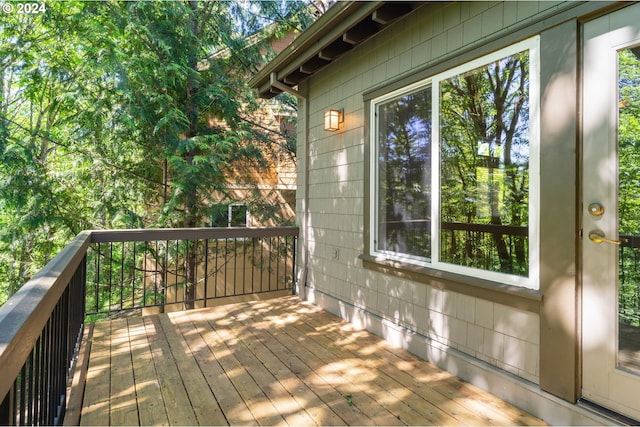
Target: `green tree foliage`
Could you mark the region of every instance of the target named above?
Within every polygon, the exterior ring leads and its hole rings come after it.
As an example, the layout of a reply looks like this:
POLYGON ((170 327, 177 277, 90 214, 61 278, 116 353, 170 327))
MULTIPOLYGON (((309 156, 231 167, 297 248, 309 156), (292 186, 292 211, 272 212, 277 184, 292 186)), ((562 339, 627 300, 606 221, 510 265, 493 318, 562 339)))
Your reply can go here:
MULTIPOLYGON (((84 70, 72 43, 65 42, 61 37, 62 30, 57 27, 62 20, 57 3, 49 9, 48 14, 4 14, 0 34, 0 76, 2 80, 0 87, 0 162, 0 261, 1 286, 11 293, 54 255, 66 239, 83 225, 72 206, 79 207, 75 182, 67 173, 70 162, 68 149, 55 141, 68 138, 65 123, 73 119, 75 107, 70 91, 72 76, 81 76, 84 70)), ((73 42, 73 35, 68 35, 68 40, 73 42)))
POLYGON ((267 164, 264 147, 274 146, 273 136, 250 118, 259 105, 244 81, 272 54, 268 43, 291 31, 303 29, 315 18, 308 2, 176 1, 168 2, 47 2, 46 12, 37 14, 3 14, 0 26, 0 299, 19 287, 77 232, 86 228, 129 228, 153 226, 188 227, 203 225, 210 212, 212 194, 224 197, 230 166, 235 162, 247 162, 259 168, 267 164))
POLYGON ((640 327, 640 249, 634 246, 634 236, 640 236, 640 199, 638 190, 640 186, 640 175, 638 167, 640 160, 640 50, 636 48, 619 51, 619 104, 618 136, 619 194, 618 201, 619 231, 621 238, 629 240, 622 245, 619 260, 619 304, 620 320, 629 325, 640 327))

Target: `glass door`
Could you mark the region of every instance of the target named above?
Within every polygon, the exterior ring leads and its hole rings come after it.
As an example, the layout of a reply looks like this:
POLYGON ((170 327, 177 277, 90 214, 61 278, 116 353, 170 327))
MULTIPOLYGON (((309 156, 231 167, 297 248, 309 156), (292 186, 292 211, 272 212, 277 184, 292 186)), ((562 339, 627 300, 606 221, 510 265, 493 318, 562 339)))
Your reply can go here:
POLYGON ((583 144, 582 185, 583 189, 582 252, 583 303, 582 308, 582 359, 583 397, 632 418, 640 420, 640 23, 640 5, 633 5, 584 24, 583 85, 583 144))

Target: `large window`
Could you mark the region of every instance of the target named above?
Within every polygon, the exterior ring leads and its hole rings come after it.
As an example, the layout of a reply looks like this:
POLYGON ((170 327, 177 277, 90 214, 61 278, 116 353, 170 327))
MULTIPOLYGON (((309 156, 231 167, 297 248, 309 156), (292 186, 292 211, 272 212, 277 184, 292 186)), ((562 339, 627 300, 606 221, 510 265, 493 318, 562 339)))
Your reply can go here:
POLYGON ((537 243, 538 133, 538 39, 534 38, 443 73, 372 101, 372 172, 372 251, 374 255, 521 286, 537 288, 537 243))

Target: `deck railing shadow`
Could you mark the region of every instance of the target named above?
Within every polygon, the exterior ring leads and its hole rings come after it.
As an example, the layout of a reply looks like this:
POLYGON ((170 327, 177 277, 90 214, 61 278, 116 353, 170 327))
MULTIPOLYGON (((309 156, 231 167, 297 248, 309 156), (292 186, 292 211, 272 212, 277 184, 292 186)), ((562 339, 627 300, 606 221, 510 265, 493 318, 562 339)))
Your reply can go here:
POLYGON ((85 323, 99 319, 140 314, 147 312, 178 311, 209 306, 256 294, 280 294, 293 292, 298 227, 240 228, 154 229, 82 232, 0 308, 0 425, 61 425, 64 419, 67 402, 67 392, 85 323))

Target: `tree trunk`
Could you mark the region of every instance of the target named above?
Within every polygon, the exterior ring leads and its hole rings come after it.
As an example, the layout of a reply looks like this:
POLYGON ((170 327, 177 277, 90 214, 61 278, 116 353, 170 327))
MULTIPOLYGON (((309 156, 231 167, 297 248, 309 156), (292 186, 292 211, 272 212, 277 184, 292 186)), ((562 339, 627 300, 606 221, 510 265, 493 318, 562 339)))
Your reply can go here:
MULTIPOLYGON (((185 249, 185 270, 186 274, 185 293, 185 309, 194 309, 196 295, 197 253, 196 243, 194 240, 191 250, 188 243, 185 249)), ((187 109, 189 121, 189 132, 186 138, 195 138, 198 134, 198 106, 194 97, 198 90, 198 84, 197 79, 191 77, 188 82, 187 87, 187 109)), ((197 182, 193 181, 188 181, 190 186, 187 190, 185 212, 185 218, 184 225, 187 229, 196 227, 200 220, 200 213, 198 208, 197 191, 197 182)), ((191 30, 196 37, 199 36, 198 31, 198 2, 191 0, 189 3, 192 13, 191 30)), ((196 76, 198 72, 197 65, 198 62, 197 52, 190 52, 189 67, 196 76)), ((185 159, 190 168, 196 155, 196 149, 190 149, 186 154, 185 159)))

